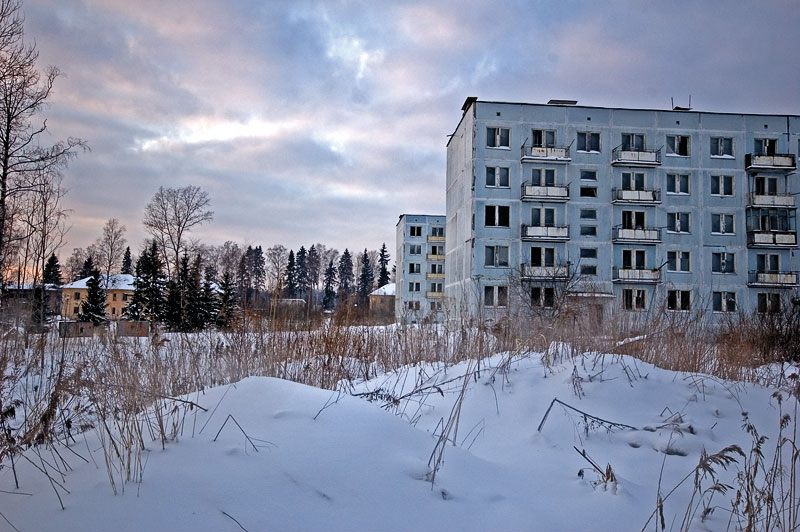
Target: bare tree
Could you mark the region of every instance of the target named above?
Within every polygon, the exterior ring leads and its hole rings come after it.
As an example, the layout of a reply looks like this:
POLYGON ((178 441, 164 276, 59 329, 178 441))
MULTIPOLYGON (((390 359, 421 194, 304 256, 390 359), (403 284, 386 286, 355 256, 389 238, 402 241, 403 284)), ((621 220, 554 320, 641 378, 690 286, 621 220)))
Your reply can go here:
POLYGON ((207 209, 210 205, 208 194, 199 187, 192 186, 177 189, 160 187, 146 207, 143 223, 147 231, 153 236, 165 257, 171 275, 175 276, 178 270, 181 256, 187 250, 186 233, 196 226, 213 219, 213 211, 207 209))
POLYGON ((115 218, 110 218, 104 226, 101 237, 97 239, 93 245, 93 257, 97 266, 105 276, 105 288, 108 288, 109 277, 111 273, 119 270, 127 242, 124 236, 126 229, 125 225, 121 225, 119 220, 115 218))
POLYGON ((83 248, 74 248, 72 253, 66 262, 64 267, 65 279, 72 283, 78 279, 84 263, 88 255, 86 250, 83 248))
MULTIPOLYGON (((34 44, 26 44, 24 40, 24 20, 21 12, 22 0, 0 0, 0 260, 8 258, 7 248, 13 245, 15 240, 30 237, 31 233, 14 231, 13 205, 18 197, 40 189, 42 182, 37 179, 30 179, 30 175, 52 175, 67 164, 77 148, 87 146, 80 139, 70 138, 50 146, 41 144, 42 133, 46 132, 46 121, 33 125, 32 120, 44 107, 60 71, 53 66, 41 73, 36 67, 38 53, 34 44)), ((0 270, 7 265, 0 264, 0 270)))
POLYGON ((288 258, 288 250, 282 245, 276 244, 266 250, 265 254, 267 279, 268 285, 268 290, 273 291, 280 285, 288 258))

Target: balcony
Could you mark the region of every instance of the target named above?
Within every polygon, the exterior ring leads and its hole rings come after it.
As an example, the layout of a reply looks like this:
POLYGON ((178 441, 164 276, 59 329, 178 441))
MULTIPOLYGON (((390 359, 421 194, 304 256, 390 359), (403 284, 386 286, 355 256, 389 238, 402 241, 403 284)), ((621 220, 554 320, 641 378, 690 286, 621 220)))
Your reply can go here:
POLYGON ((571 161, 570 154, 570 147, 542 147, 525 145, 521 147, 521 162, 547 162, 561 164, 566 164, 571 161))
POLYGON ((426 257, 428 261, 444 261, 445 259, 445 255, 443 254, 427 254, 427 256, 426 257))
POLYGON ((798 285, 798 275, 794 272, 762 272, 750 270, 748 277, 748 285, 756 287, 767 287, 790 288, 798 285))
POLYGON ((612 231, 612 242, 619 243, 632 243, 655 244, 661 242, 661 229, 657 228, 624 228, 621 226, 615 226, 612 231))
POLYGON ((442 298, 443 296, 443 292, 439 291, 433 292, 430 291, 426 292, 426 298, 442 298))
POLYGON ((526 182, 522 184, 521 199, 524 201, 538 201, 561 202, 565 202, 569 200, 569 185, 563 185, 537 186, 526 182))
POLYGON ((612 278, 615 283, 648 283, 653 284, 661 282, 661 269, 630 269, 615 267, 613 269, 613 276, 612 278))
POLYGON ((568 265, 558 266, 535 266, 523 265, 521 275, 523 280, 530 281, 565 281, 570 278, 569 269, 568 265))
POLYGON ((435 235, 428 235, 428 239, 427 237, 428 242, 445 242, 445 236, 435 235))
POLYGON ((430 273, 430 272, 426 274, 426 279, 444 279, 445 276, 444 273, 430 273))
POLYGON ((522 241, 565 241, 569 240, 569 226, 534 226, 522 225, 522 241))
POLYGON ((796 163, 794 154, 773 154, 769 155, 749 154, 745 154, 745 168, 748 172, 767 171, 782 171, 787 172, 796 170, 796 163))
POLYGON ((616 166, 649 167, 661 166, 661 149, 657 150, 624 150, 619 146, 612 150, 612 158, 611 165, 616 166))
POLYGON ((643 204, 656 204, 661 203, 661 189, 649 190, 631 190, 612 188, 612 203, 643 204))
POLYGON ((763 231, 753 230, 747 232, 747 243, 748 247, 797 247, 797 234, 793 231, 763 231))
POLYGON ((770 207, 791 208, 795 208, 795 196, 787 194, 763 195, 764 194, 749 193, 749 199, 748 206, 753 207, 770 207))

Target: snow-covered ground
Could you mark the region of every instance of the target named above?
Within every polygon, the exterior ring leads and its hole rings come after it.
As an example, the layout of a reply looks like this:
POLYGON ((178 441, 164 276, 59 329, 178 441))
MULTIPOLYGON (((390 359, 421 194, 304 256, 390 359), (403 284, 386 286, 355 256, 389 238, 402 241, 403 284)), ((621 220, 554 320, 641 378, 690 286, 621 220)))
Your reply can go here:
MULTIPOLYGON (((192 409, 183 419, 182 434, 163 451, 159 442, 149 442, 142 483, 127 483, 124 493, 113 495, 96 433, 90 430, 58 458, 48 451, 28 454, 32 462, 61 460, 72 469, 64 476, 63 511, 48 480, 24 460, 16 459, 20 488, 16 491, 11 468, 0 470, 0 511, 9 522, 0 520, 0 530, 41 531, 152 531, 417 530, 589 530, 598 531, 641 530, 656 506, 659 487, 664 496, 697 466, 703 448, 709 455, 735 443, 748 453, 752 438, 741 429, 744 411, 761 433, 771 437, 765 449, 774 449, 779 416, 774 390, 712 378, 664 371, 627 357, 586 355, 553 368, 545 368, 539 355, 514 358, 498 355, 479 364, 465 363, 447 368, 431 365, 412 367, 333 392, 270 378, 254 378, 188 396, 208 410, 192 409), (443 427, 455 414, 446 448, 432 484, 430 461, 443 427), (617 482, 603 482, 577 447, 604 470, 609 463, 617 482), (536 430, 553 404, 541 431, 536 430), (605 424, 577 411, 614 423, 605 424), (460 411, 454 408, 463 392, 460 411)), ((702 523, 697 515, 692 530, 726 530, 742 457, 726 471, 717 466, 722 481, 734 487, 726 495, 715 494, 712 504, 720 506, 702 523)), ((692 478, 664 501, 666 529, 678 529, 692 491, 692 478)), ((794 412, 794 398, 781 406, 794 412)))

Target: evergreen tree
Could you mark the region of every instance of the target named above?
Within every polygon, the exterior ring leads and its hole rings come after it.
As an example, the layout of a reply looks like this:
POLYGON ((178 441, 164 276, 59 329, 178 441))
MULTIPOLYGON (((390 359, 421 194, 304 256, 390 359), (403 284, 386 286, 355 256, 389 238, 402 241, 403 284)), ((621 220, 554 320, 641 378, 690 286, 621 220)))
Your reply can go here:
POLYGON ((182 330, 187 331, 191 331, 200 330, 204 328, 202 301, 201 259, 198 254, 188 271, 188 275, 185 286, 183 288, 184 300, 182 324, 182 330))
POLYGON ((358 297, 359 303, 363 309, 368 302, 368 294, 373 290, 374 276, 367 249, 365 248, 362 256, 361 257, 361 270, 358 285, 358 297))
POLYGON ((293 250, 290 250, 287 263, 285 275, 285 297, 290 298, 296 298, 298 292, 295 257, 293 250))
POLYGON ((219 311, 217 315, 216 322, 218 326, 224 329, 230 327, 233 323, 236 314, 237 306, 237 299, 236 297, 237 289, 235 285, 233 276, 228 269, 225 269, 219 287, 221 291, 219 302, 219 311))
POLYGON ((106 295, 101 285, 100 277, 100 273, 98 269, 94 269, 90 277, 87 281, 87 288, 88 292, 87 297, 82 303, 78 319, 85 322, 90 322, 96 325, 102 323, 105 319, 106 299, 106 295))
POLYGON ((251 261, 253 248, 249 245, 247 249, 240 259, 237 274, 237 282, 239 290, 239 300, 241 303, 243 308, 249 308, 252 294, 253 294, 253 279, 251 261))
POLYGON ((353 261, 348 249, 345 249, 339 260, 338 267, 338 298, 340 302, 346 301, 353 291, 354 284, 353 261))
POLYGON ((202 284, 200 299, 200 320, 203 328, 209 325, 215 324, 220 308, 219 302, 213 282, 214 272, 210 269, 206 269, 206 274, 202 284))
POLYGON ((91 255, 90 255, 85 259, 79 274, 79 279, 83 279, 92 276, 95 269, 94 261, 91 255))
POLYGON ((181 307, 182 297, 180 284, 177 279, 170 279, 167 283, 166 287, 167 295, 165 303, 163 318, 164 323, 170 331, 181 331, 182 311, 181 307))
POLYGON ((390 258, 389 254, 386 247, 384 242, 379 252, 379 257, 378 261, 380 266, 377 285, 379 288, 384 286, 390 282, 390 275, 388 270, 388 266, 390 258))
POLYGON ((265 289, 266 281, 266 264, 264 254, 261 246, 258 246, 252 250, 250 262, 251 264, 253 286, 257 292, 259 292, 265 289))
POLYGON ((316 247, 316 245, 312 245, 309 249, 306 261, 308 273, 309 283, 312 289, 318 289, 322 265, 322 260, 316 247))
POLYGON ((122 274, 133 274, 132 265, 132 260, 131 256, 130 247, 128 246, 125 251, 123 257, 122 266, 120 272, 122 274))
POLYGON ((158 253, 157 243, 153 241, 149 247, 144 250, 137 261, 135 269, 134 292, 131 300, 123 311, 123 318, 134 320, 146 320, 154 322, 159 322, 163 320, 165 300, 164 301, 165 281, 163 273, 163 264, 158 253))
POLYGON ((329 264, 324 273, 324 286, 323 309, 329 311, 334 308, 336 300, 336 293, 334 289, 334 286, 336 282, 336 269, 334 266, 333 261, 329 261, 329 264))
POLYGON ((297 285, 297 297, 304 299, 308 296, 309 286, 310 286, 307 265, 307 251, 302 245, 295 257, 295 281, 297 285))
POLYGON ((176 277, 168 283, 165 323, 171 331, 187 331, 191 330, 191 321, 188 316, 190 309, 190 292, 192 288, 191 273, 188 255, 184 253, 179 263, 176 277))
POLYGON ((53 252, 46 263, 43 272, 42 282, 45 284, 55 285, 57 286, 62 284, 61 269, 57 258, 53 252))
POLYGON ((45 324, 45 293, 44 286, 40 284, 36 284, 33 288, 31 305, 32 303, 31 316, 31 323, 38 326, 45 324))

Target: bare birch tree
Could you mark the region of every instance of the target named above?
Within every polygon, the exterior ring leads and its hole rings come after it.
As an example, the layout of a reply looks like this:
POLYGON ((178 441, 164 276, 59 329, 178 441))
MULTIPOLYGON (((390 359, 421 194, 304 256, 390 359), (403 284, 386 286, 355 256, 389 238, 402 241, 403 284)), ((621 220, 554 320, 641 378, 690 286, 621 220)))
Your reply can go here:
POLYGON ((104 226, 101 237, 97 239, 93 245, 93 257, 97 266, 105 276, 105 288, 108 288, 109 277, 111 273, 119 270, 126 247, 127 241, 124 235, 126 227, 120 224, 119 220, 115 218, 110 218, 104 226))

